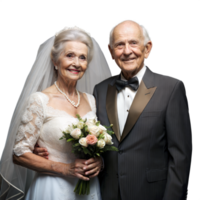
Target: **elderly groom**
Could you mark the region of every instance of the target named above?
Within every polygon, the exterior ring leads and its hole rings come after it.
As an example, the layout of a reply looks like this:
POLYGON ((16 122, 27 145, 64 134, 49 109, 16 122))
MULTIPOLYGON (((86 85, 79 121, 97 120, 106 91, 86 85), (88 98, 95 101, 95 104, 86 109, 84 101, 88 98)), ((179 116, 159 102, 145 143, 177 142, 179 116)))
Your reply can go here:
POLYGON ((152 47, 152 43, 145 29, 138 24, 132 21, 124 21, 115 27, 111 32, 109 49, 112 57, 121 70, 121 74, 110 78, 97 85, 94 90, 94 95, 96 99, 98 119, 105 125, 114 124, 113 128, 115 135, 113 139, 114 143, 118 148, 120 152, 109 152, 104 155, 104 162, 105 168, 100 174, 100 181, 102 197, 103 200, 184 200, 186 199, 192 147, 191 142, 191 132, 187 101, 184 86, 182 82, 176 79, 154 73, 144 65, 144 59, 148 57, 152 47))

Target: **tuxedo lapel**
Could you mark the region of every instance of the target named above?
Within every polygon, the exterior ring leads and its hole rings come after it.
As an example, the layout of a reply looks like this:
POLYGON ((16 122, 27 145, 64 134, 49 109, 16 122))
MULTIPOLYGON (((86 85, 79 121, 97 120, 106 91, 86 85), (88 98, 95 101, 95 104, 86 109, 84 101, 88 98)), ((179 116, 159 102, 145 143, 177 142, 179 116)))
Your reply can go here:
POLYGON ((124 128, 120 142, 125 138, 137 121, 139 117, 148 103, 152 97, 156 89, 153 84, 153 73, 147 68, 144 76, 142 81, 141 82, 136 95, 134 99, 130 108, 126 123, 124 128))
POLYGON ((120 141, 120 137, 119 126, 118 120, 117 105, 117 91, 115 85, 108 85, 107 95, 106 102, 106 107, 107 113, 109 120, 110 124, 113 124, 113 127, 112 128, 118 140, 119 141, 120 141))

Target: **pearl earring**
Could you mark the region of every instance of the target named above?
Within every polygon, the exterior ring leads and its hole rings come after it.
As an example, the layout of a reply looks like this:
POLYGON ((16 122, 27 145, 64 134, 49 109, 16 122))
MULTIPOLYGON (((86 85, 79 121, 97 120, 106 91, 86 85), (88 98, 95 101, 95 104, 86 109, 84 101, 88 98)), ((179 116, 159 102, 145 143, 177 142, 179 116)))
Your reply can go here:
POLYGON ((59 67, 55 66, 55 69, 58 70, 58 68, 59 67))

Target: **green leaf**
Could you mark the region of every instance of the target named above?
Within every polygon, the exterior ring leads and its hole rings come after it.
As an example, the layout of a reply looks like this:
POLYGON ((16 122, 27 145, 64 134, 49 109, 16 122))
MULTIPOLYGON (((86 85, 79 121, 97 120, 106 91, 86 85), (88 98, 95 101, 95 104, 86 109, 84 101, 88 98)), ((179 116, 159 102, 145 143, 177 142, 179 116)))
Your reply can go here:
POLYGON ((78 143, 77 143, 73 145, 73 147, 77 147, 81 145, 78 143))
POLYGON ((112 131, 107 130, 107 133, 111 135, 115 133, 112 131))
POLYGON ((66 139, 74 138, 69 134, 66 134, 64 135, 66 139))
POLYGON ((118 151, 118 148, 114 146, 107 145, 102 149, 105 153, 105 151, 118 151))
POLYGON ((84 128, 84 132, 89 132, 87 124, 84 128))
POLYGON ((88 149, 93 152, 94 152, 94 150, 95 146, 88 146, 88 149))
POLYGON ((107 129, 110 129, 113 125, 112 123, 110 126, 103 126, 107 129))
POLYGON ((92 156, 91 152, 86 148, 82 146, 82 148, 84 152, 84 154, 90 154, 88 155, 92 156))
POLYGON ((67 142, 75 141, 77 139, 72 138, 68 138, 70 139, 67 139, 67 142))
POLYGON ((77 127, 77 125, 72 124, 73 128, 76 129, 77 127))
POLYGON ((100 121, 97 121, 95 125, 98 126, 100 125, 100 121))
POLYGON ((79 114, 76 114, 77 117, 80 121, 81 119, 81 118, 79 114))
POLYGON ((101 134, 98 136, 98 140, 103 139, 104 139, 104 136, 105 135, 101 134))

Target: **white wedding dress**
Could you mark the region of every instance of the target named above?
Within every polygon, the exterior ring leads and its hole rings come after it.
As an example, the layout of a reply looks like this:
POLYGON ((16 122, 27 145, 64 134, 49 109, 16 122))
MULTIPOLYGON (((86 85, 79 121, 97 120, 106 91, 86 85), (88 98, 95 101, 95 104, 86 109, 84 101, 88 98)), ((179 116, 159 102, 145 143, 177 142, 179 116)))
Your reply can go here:
MULTIPOLYGON (((66 129, 69 125, 78 123, 78 119, 71 116, 64 111, 55 109, 47 105, 49 100, 48 96, 40 92, 36 92, 29 97, 26 108, 22 117, 18 132, 16 138, 14 149, 14 153, 18 156, 28 152, 32 152, 37 141, 40 147, 44 147, 48 150, 49 154, 49 160, 56 161, 54 162, 70 163, 74 162, 76 158, 72 152, 72 148, 71 143, 67 143, 66 140, 59 140, 60 137, 62 137, 62 131, 66 129)), ((70 178, 66 177, 64 178, 56 177, 37 173, 26 195, 26 200, 101 200, 100 189, 99 185, 98 178, 96 177, 90 180, 90 195, 77 195, 73 192, 78 180, 77 178, 70 178)), ((96 110, 95 101, 93 96, 87 93, 87 97, 91 107, 91 111, 85 114, 82 118, 92 119, 96 118, 96 110)))

